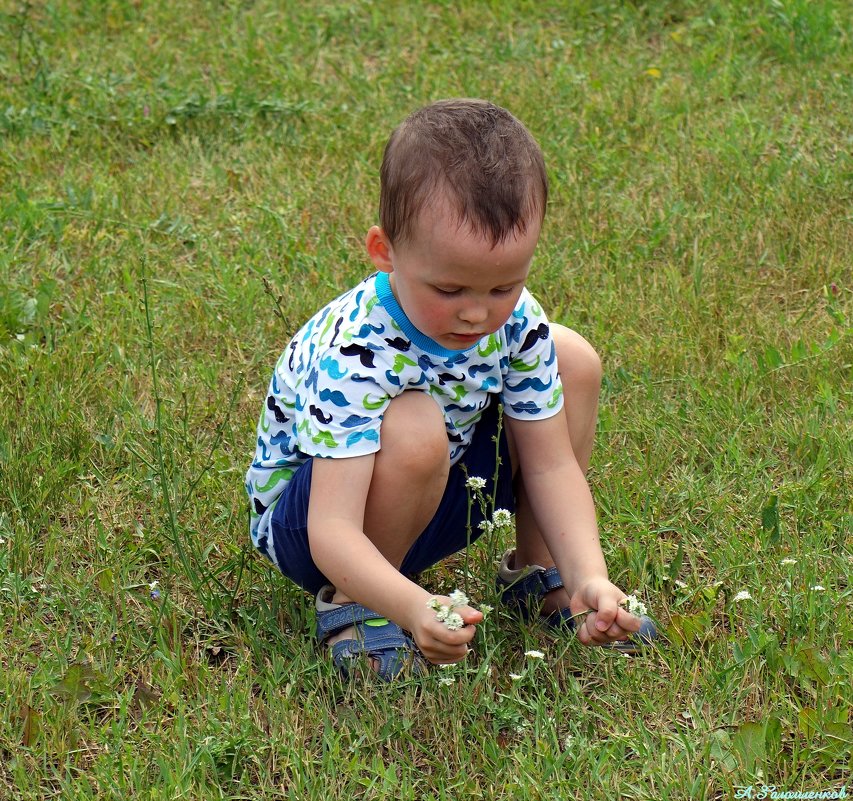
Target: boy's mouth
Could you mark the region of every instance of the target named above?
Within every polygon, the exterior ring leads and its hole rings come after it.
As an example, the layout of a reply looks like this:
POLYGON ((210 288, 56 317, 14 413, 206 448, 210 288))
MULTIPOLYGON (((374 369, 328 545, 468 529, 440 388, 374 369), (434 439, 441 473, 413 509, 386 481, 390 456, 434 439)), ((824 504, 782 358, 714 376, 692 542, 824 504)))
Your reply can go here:
POLYGON ((454 333, 450 335, 453 339, 463 342, 470 343, 477 342, 486 335, 481 333, 469 334, 462 334, 454 333))

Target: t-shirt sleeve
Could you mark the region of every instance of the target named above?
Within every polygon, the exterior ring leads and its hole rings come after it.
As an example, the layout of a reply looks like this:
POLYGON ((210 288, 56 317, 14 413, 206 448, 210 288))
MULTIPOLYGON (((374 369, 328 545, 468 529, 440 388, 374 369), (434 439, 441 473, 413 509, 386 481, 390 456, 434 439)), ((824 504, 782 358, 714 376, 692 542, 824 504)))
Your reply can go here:
POLYGON ((521 419, 543 419, 553 416, 563 408, 563 389, 558 370, 555 347, 548 320, 538 302, 525 288, 512 315, 503 329, 508 355, 501 397, 505 413, 510 417, 521 419))
POLYGON ((383 415, 390 401, 400 390, 386 375, 383 352, 373 350, 358 342, 333 347, 314 361, 296 392, 296 432, 299 450, 310 456, 341 458, 365 455, 378 451, 380 446, 380 429, 383 415))

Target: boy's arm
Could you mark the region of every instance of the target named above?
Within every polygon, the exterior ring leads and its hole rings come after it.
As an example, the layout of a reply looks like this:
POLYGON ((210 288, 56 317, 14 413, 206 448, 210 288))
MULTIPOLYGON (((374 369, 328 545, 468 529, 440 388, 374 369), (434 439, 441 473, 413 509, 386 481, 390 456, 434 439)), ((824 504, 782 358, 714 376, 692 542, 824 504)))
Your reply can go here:
MULTIPOLYGON (((421 651, 432 662, 455 662, 465 657, 468 642, 474 637, 474 625, 468 625, 457 631, 451 631, 438 621, 427 603, 433 596, 401 574, 370 541, 363 531, 365 505, 373 474, 375 454, 348 458, 315 458, 313 463, 308 515, 309 545, 314 562, 340 593, 386 617, 412 633, 421 651)), ((480 622, 483 616, 472 608, 460 611, 467 625, 480 622)))
POLYGON ((588 609, 597 610, 588 616, 579 631, 579 638, 586 644, 614 639, 604 634, 614 623, 626 631, 638 631, 640 621, 618 605, 627 595, 610 582, 599 538, 593 501, 586 479, 574 456, 563 412, 543 420, 523 420, 505 417, 507 428, 515 444, 523 482, 535 519, 571 599, 571 611, 576 614, 588 609))

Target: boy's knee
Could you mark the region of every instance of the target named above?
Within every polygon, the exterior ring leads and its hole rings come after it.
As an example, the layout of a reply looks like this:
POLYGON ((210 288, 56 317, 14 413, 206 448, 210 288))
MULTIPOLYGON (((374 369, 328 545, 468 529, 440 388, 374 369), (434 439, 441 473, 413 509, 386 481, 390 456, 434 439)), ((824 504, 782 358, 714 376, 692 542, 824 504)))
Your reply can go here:
POLYGON ((597 353, 590 343, 575 331, 558 324, 552 324, 551 329, 557 353, 558 365, 562 381, 565 387, 569 388, 582 389, 597 393, 601 384, 603 373, 602 363, 597 353))
POLYGON ((426 392, 407 391, 392 400, 384 415, 381 430, 381 452, 386 457, 390 457, 399 468, 409 473, 431 474, 449 464, 449 447, 444 419, 439 407, 426 392))

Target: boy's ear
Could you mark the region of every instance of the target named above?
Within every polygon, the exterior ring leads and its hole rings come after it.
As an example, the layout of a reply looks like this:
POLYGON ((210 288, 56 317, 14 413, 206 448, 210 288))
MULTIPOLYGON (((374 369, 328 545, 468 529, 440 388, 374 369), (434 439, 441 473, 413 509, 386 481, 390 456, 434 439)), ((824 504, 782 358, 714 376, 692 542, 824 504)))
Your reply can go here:
POLYGON ((381 227, 374 225, 369 230, 366 236, 365 243, 368 255, 375 266, 382 272, 389 273, 393 271, 391 248, 390 242, 381 227))

